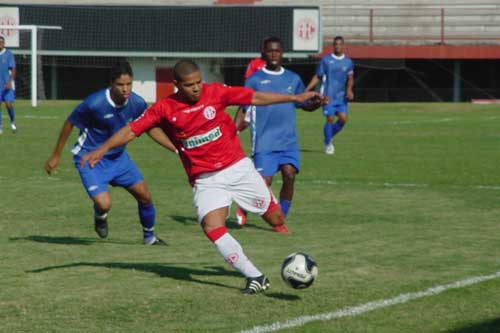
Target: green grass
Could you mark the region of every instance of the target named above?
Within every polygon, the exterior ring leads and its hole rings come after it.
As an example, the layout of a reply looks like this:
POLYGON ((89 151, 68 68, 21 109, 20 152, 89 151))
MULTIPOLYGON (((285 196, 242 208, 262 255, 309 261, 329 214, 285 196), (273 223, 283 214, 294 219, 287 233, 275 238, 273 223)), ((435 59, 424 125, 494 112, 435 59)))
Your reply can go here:
MULTIPOLYGON (((42 168, 52 149, 63 121, 77 101, 46 102, 34 110, 24 100, 16 103, 19 132, 13 136, 4 112, 4 133, 0 138, 0 277, 0 332, 235 332, 300 316, 325 313, 468 278, 500 271, 500 153, 500 112, 497 106, 480 106, 465 104, 352 104, 349 123, 336 140, 337 155, 327 156, 322 151, 322 113, 297 112, 303 165, 296 184, 296 193, 288 222, 293 234, 286 236, 270 232, 270 228, 256 216, 250 216, 247 228, 239 229, 232 219, 227 225, 255 264, 269 276, 272 286, 264 295, 243 298, 238 291, 244 284, 243 279, 224 263, 195 221, 191 189, 177 157, 156 145, 146 136, 129 144, 129 152, 142 171, 156 202, 158 234, 172 245, 166 248, 150 248, 142 245, 135 201, 122 189, 112 189, 113 205, 110 215, 110 237, 106 240, 97 239, 93 229, 91 204, 74 169, 68 143, 58 175, 47 177, 42 168), (310 289, 299 291, 288 288, 279 277, 280 263, 285 256, 299 249, 315 256, 319 266, 319 278, 310 289)), ((500 283, 498 279, 352 317, 312 323, 282 332, 446 332, 453 333, 500 332, 500 283)), ((276 194, 281 184, 277 176, 273 188, 276 194)), ((248 148, 248 133, 241 135, 248 148)))

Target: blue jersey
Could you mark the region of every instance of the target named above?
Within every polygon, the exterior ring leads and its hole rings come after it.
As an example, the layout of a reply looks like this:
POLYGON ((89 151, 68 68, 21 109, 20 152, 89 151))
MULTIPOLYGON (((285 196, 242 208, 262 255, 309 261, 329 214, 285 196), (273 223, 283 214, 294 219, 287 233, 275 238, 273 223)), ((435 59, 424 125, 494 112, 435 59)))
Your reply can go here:
POLYGON ((330 101, 329 105, 347 104, 347 100, 345 94, 346 83, 349 76, 353 74, 354 66, 352 60, 344 55, 340 56, 336 56, 335 54, 330 54, 323 57, 315 74, 320 78, 322 78, 322 94, 329 97, 330 101))
MULTIPOLYGON (((68 119, 72 124, 80 129, 80 135, 77 141, 71 150, 73 154, 80 157, 102 145, 108 139, 119 130, 127 124, 141 115, 146 110, 147 105, 143 98, 132 92, 124 106, 116 106, 110 96, 110 89, 108 88, 96 92, 86 98, 82 103, 78 105, 70 115, 68 119)), ((125 145, 111 149, 107 152, 105 156, 118 155, 124 151, 125 145)))
MULTIPOLYGON (((16 65, 15 60, 13 55, 10 51, 5 48, 0 52, 0 87, 3 91, 3 88, 8 81, 10 77, 10 70, 16 67, 16 65)), ((14 90, 14 86, 13 84, 13 88, 14 90)))
MULTIPOLYGON (((250 125, 251 127, 251 137, 253 154, 276 151, 284 151, 298 149, 298 144, 296 126, 296 118, 295 109, 299 106, 292 103, 282 103, 264 106, 251 106, 246 110, 251 113, 250 125)), ((305 88, 301 78, 293 72, 283 68, 278 72, 270 71, 264 68, 251 76, 246 82, 245 86, 253 89, 257 91, 269 92, 292 95, 304 92, 305 88)))

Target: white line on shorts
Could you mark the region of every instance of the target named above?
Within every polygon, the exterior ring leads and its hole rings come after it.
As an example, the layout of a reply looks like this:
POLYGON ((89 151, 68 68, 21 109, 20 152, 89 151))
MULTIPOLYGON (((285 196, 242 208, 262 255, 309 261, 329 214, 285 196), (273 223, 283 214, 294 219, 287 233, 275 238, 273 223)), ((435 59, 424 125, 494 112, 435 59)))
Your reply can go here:
POLYGON ((401 294, 393 298, 369 302, 355 307, 348 307, 331 312, 314 315, 302 316, 287 320, 283 322, 276 322, 269 325, 256 326, 251 329, 242 331, 239 333, 261 333, 272 332, 287 328, 300 327, 310 322, 319 321, 326 321, 351 316, 355 316, 382 308, 398 304, 402 304, 413 300, 436 295, 451 289, 457 289, 483 282, 495 279, 500 278, 500 271, 490 275, 477 276, 458 281, 448 284, 435 286, 423 291, 401 294))

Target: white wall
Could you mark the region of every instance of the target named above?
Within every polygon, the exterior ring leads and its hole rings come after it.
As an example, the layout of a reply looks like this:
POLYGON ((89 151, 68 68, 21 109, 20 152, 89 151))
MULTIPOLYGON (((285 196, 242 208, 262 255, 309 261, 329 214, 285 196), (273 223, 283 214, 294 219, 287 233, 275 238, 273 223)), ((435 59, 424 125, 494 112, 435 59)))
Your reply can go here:
MULTIPOLYGON (((156 68, 161 67, 173 67, 178 60, 179 59, 166 59, 144 58, 128 58, 134 72, 133 91, 141 96, 149 103, 156 102, 156 83, 155 79, 156 75, 156 68)), ((195 60, 200 67, 202 77, 205 82, 223 82, 223 76, 221 72, 222 59, 203 59, 201 60, 195 60)))

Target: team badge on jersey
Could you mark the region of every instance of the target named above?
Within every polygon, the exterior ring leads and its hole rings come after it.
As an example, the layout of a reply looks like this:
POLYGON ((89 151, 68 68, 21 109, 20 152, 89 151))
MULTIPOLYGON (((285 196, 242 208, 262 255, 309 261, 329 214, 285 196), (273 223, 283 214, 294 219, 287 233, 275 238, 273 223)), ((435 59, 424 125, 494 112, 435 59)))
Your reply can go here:
POLYGON ((214 119, 216 115, 216 110, 215 108, 211 106, 207 106, 203 111, 205 118, 209 120, 214 119))

